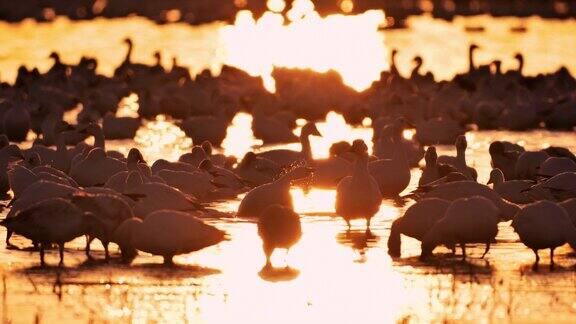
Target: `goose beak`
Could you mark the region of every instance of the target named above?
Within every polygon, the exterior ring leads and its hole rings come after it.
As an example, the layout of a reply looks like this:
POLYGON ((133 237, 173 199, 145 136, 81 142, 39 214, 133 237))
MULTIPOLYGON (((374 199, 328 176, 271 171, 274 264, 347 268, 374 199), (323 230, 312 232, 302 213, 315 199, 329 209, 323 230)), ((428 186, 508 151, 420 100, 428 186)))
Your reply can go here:
POLYGON ((317 128, 314 128, 312 131, 311 135, 322 137, 322 135, 317 128))
POLYGON ((487 185, 492 184, 493 184, 493 180, 491 179, 489 179, 487 183, 487 185))

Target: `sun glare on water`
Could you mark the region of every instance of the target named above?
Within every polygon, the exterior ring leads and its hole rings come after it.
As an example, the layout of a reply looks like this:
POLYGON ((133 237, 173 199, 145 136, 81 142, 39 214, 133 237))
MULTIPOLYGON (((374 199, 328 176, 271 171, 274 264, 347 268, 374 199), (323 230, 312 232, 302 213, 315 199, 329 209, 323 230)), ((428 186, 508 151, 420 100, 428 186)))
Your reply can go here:
MULTIPOLYGON (((385 20, 384 12, 380 10, 372 10, 359 15, 332 15, 322 18, 314 9, 313 3, 308 0, 296 0, 285 16, 275 11, 281 11, 284 6, 283 1, 269 1, 269 11, 256 21, 250 11, 239 12, 233 25, 221 27, 221 40, 224 63, 240 67, 255 76, 262 76, 268 90, 274 91, 274 80, 271 75, 274 67, 297 68, 308 68, 318 72, 325 72, 331 69, 335 70, 341 74, 346 84, 359 91, 367 88, 380 77, 380 71, 387 69, 388 65, 383 33, 378 31, 379 26, 383 25, 385 20)), ((350 3, 346 1, 349 10, 350 3)))

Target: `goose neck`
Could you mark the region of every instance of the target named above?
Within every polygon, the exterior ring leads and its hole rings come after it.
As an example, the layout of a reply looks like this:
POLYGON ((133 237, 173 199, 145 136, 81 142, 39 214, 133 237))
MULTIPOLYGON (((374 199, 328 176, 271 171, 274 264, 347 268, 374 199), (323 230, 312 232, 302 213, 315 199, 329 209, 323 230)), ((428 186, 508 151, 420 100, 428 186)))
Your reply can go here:
POLYGON ((302 147, 302 153, 304 157, 307 161, 311 161, 313 160, 312 155, 311 143, 310 142, 309 135, 304 133, 300 135, 300 139, 302 147))

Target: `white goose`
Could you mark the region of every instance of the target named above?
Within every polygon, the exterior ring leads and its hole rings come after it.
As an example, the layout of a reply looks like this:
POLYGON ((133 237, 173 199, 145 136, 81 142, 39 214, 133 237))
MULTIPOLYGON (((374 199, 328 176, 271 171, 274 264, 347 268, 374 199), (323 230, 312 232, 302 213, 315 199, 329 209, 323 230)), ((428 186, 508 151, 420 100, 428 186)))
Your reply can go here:
POLYGON ((336 199, 335 206, 336 214, 342 217, 346 222, 349 230, 351 226, 350 220, 361 218, 366 219, 366 230, 369 231, 371 218, 376 214, 379 209, 382 200, 382 196, 379 189, 376 181, 368 171, 368 156, 366 144, 361 140, 355 140, 352 145, 352 151, 357 155, 352 175, 348 176, 341 180, 336 189, 336 199))
POLYGON ((491 200, 500 211, 500 219, 504 221, 511 220, 520 208, 518 206, 505 200, 496 192, 487 186, 473 181, 456 181, 443 184, 435 187, 427 193, 422 196, 422 198, 438 198, 453 201, 462 198, 467 198, 477 196, 481 196, 491 200))
POLYGON ((180 191, 168 185, 160 183, 144 183, 139 173, 135 171, 131 171, 126 181, 125 189, 123 193, 135 201, 133 211, 136 216, 144 219, 149 214, 155 211, 166 209, 178 211, 194 212, 202 208, 193 198, 184 194, 180 191))
POLYGON ((213 226, 206 224, 199 219, 187 213, 169 210, 160 210, 150 214, 143 220, 136 218, 129 219, 123 222, 117 229, 114 235, 114 241, 118 243, 122 250, 123 258, 131 260, 136 254, 136 250, 162 256, 164 259, 164 265, 172 265, 174 255, 184 254, 199 250, 219 243, 225 239, 226 233, 213 226))
POLYGON ((485 243, 486 247, 482 259, 489 251, 491 242, 494 240, 498 232, 498 222, 500 211, 491 201, 483 197, 475 196, 476 197, 458 199, 452 202, 448 208, 444 217, 436 222, 432 228, 427 232, 422 242, 422 252, 421 257, 424 258, 431 255, 435 247, 441 244, 451 245, 458 244, 462 247, 463 260, 466 258, 466 252, 465 245, 468 243, 485 243))
POLYGON ((86 243, 86 254, 89 259, 91 258, 90 251, 91 242, 96 238, 100 240, 104 248, 106 260, 109 260, 109 244, 113 239, 113 234, 117 227, 124 221, 134 217, 131 207, 116 195, 102 194, 92 194, 84 192, 73 193, 70 201, 77 207, 85 213, 89 213, 99 222, 100 226, 89 231, 86 243))
POLYGON ((567 243, 576 249, 576 229, 571 221, 567 212, 556 203, 548 201, 539 201, 526 206, 517 214, 512 223, 512 226, 519 236, 521 241, 528 247, 533 250, 536 257, 534 269, 537 269, 540 258, 538 254, 538 250, 543 249, 550 249, 550 267, 553 268, 554 264, 554 249, 567 243))
POLYGON ((526 151, 519 156, 515 166, 515 173, 517 179, 536 180, 539 171, 540 165, 550 156, 544 151, 538 151, 534 152, 526 151))
POLYGON ((64 244, 76 238, 96 229, 100 226, 91 214, 85 214, 78 208, 66 200, 58 198, 54 198, 39 202, 19 212, 16 216, 4 219, 0 224, 6 227, 9 233, 14 232, 27 238, 39 244, 40 260, 41 266, 45 266, 44 255, 44 249, 53 243, 58 244, 59 248, 60 261, 59 265, 63 267, 64 261, 64 244))
POLYGON ((86 157, 73 166, 70 171, 70 175, 80 186, 104 186, 111 177, 119 172, 126 170, 126 163, 114 158, 108 157, 102 148, 96 147, 91 150, 86 157))
POLYGON ((259 156, 271 160, 281 166, 289 166, 295 163, 305 161, 310 161, 313 159, 309 136, 321 136, 321 134, 314 123, 308 122, 301 130, 300 140, 302 147, 301 152, 285 149, 279 149, 262 152, 257 155, 259 156))
POLYGON ((534 198, 534 200, 541 200, 543 199, 557 201, 561 201, 576 197, 576 172, 565 172, 552 177, 531 187, 530 189, 526 190, 527 194, 534 198))
POLYGON ((401 257, 401 234, 414 238, 421 241, 427 233, 439 219, 443 218, 451 202, 446 200, 434 198, 421 200, 407 209, 403 216, 395 220, 392 224, 391 230, 388 242, 388 252, 391 257, 401 257))
POLYGON ((538 170, 538 176, 544 177, 546 178, 550 177, 566 172, 576 172, 576 162, 569 158, 563 157, 550 157, 544 161, 540 166, 538 170))
POLYGON ((255 188, 248 192, 241 202, 236 217, 243 217, 256 218, 260 216, 265 209, 269 206, 277 204, 293 209, 293 205, 292 198, 289 191, 293 181, 303 179, 309 177, 313 171, 311 168, 303 167, 298 167, 290 171, 289 171, 274 182, 262 185, 255 188))
POLYGON ((381 159, 368 163, 368 170, 378 184, 381 194, 386 197, 394 197, 400 194, 408 185, 410 181, 410 166, 406 157, 405 146, 402 142, 402 133, 404 129, 405 121, 403 118, 399 118, 391 125, 384 127, 383 133, 382 137, 388 137, 393 144, 394 150, 393 155, 391 159, 381 159))
POLYGON ((282 248, 288 250, 300 240, 302 234, 300 216, 290 208, 280 205, 271 205, 266 208, 259 217, 258 224, 258 233, 263 242, 263 248, 266 258, 266 266, 271 266, 270 257, 276 248, 282 248))
POLYGON ((499 169, 493 169, 490 174, 489 180, 487 184, 493 184, 493 189, 503 198, 511 202, 518 204, 526 204, 535 201, 525 192, 529 189, 534 185, 534 182, 527 180, 512 180, 506 181, 503 172, 499 169))

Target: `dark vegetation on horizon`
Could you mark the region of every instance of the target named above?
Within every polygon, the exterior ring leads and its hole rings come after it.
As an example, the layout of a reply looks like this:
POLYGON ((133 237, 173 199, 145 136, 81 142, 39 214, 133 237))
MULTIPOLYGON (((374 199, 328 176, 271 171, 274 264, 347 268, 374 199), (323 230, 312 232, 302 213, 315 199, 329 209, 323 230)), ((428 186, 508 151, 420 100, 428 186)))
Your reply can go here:
MULTIPOLYGON (((51 20, 56 16, 65 16, 75 20, 103 17, 113 18, 134 15, 147 17, 159 23, 180 21, 192 24, 200 24, 215 21, 232 21, 239 9, 251 10, 257 17, 267 10, 266 0, 165 0, 161 1, 147 0, 23 0, 19 1, 0 1, 0 20, 14 22, 29 18, 41 21, 51 20)), ((389 23, 393 26, 402 26, 402 22, 409 16, 429 12, 435 17, 450 20, 457 16, 488 14, 495 16, 509 16, 526 17, 534 15, 546 18, 570 18, 576 16, 576 0, 432 0, 428 1, 410 0, 363 0, 355 1, 351 13, 359 13, 372 9, 383 9, 391 19, 389 23)), ((317 11, 323 15, 342 13, 341 4, 342 0, 314 0, 317 11)), ((289 9, 293 0, 288 0, 285 11, 289 9)))

